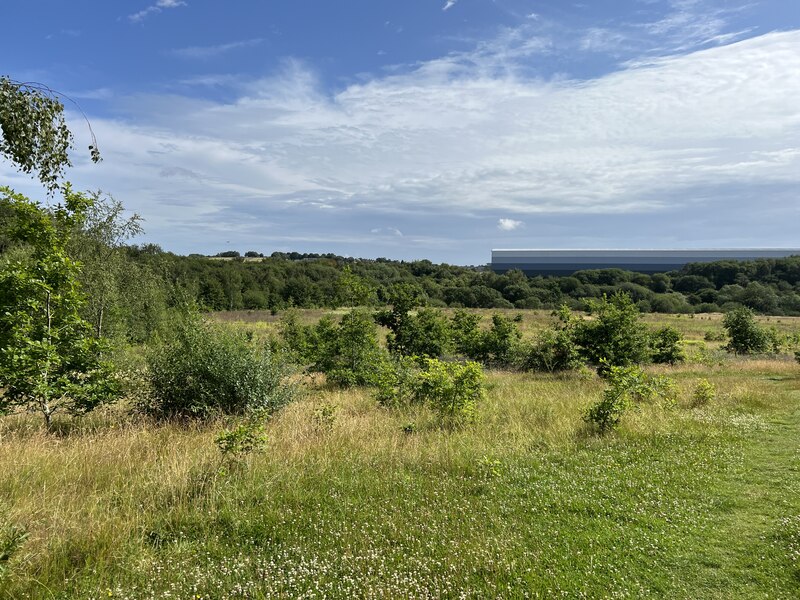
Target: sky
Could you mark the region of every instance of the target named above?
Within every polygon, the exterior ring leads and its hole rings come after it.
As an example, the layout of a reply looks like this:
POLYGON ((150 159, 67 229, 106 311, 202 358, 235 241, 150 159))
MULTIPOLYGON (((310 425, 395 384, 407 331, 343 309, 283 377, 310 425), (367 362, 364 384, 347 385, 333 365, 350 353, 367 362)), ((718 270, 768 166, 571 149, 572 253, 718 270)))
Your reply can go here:
MULTIPOLYGON (((43 83, 63 94, 76 144, 67 178, 79 189, 104 191, 144 218, 145 236, 134 241, 156 243, 173 252, 213 254, 228 250, 327 252, 366 258, 424 259, 457 264, 486 264, 492 248, 623 248, 800 247, 800 2, 796 0, 342 0, 126 0, 122 1, 4 0, 0 13, 0 76, 43 83), (89 159, 90 131, 78 108, 86 114, 104 160, 95 166, 89 159)), ((0 160, 0 181, 36 198, 46 198, 37 183, 0 160)))

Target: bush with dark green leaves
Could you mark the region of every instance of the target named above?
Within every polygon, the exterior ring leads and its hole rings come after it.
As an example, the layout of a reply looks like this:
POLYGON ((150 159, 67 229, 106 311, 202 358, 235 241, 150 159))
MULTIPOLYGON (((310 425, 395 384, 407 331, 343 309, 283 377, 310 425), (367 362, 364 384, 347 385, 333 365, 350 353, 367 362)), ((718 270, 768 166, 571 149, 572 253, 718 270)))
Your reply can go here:
POLYGON ((554 372, 571 370, 580 367, 583 363, 580 351, 575 341, 575 329, 578 321, 567 306, 562 306, 560 310, 553 313, 560 320, 557 324, 540 332, 534 340, 523 347, 520 353, 519 366, 524 370, 530 370, 544 372, 554 372))
POLYGON ((480 315, 460 309, 456 310, 450 322, 450 328, 452 333, 453 345, 455 352, 463 356, 471 358, 477 357, 482 353, 483 335, 479 325, 482 319, 480 315))
POLYGON ((414 309, 422 304, 424 295, 417 287, 406 284, 400 284, 393 291, 390 299, 392 308, 379 311, 375 314, 376 321, 381 325, 388 328, 387 347, 393 353, 406 356, 442 357, 452 349, 452 334, 449 320, 437 309, 421 308, 414 313, 414 309))
POLYGON ((616 293, 610 298, 604 297, 598 300, 588 300, 588 311, 591 318, 580 321, 575 325, 575 339, 585 360, 598 367, 600 373, 605 373, 610 366, 625 366, 648 363, 650 359, 650 337, 648 329, 641 321, 639 310, 628 295, 623 293, 616 293))
POLYGON ((371 314, 363 310, 353 310, 343 316, 338 324, 329 317, 325 317, 319 321, 313 332, 314 346, 311 352, 313 356, 312 370, 325 373, 328 381, 343 387, 371 385, 376 382, 377 374, 383 362, 387 360, 384 350, 379 346, 377 326, 371 314))
POLYGON ((286 380, 287 371, 267 344, 254 341, 251 335, 208 323, 195 316, 189 316, 180 322, 172 339, 148 354, 148 372, 151 397, 141 403, 141 408, 147 413, 162 419, 200 419, 223 415, 248 415, 258 413, 271 413, 293 400, 295 390, 286 380))
POLYGON ((511 319, 499 314, 492 314, 492 324, 489 330, 484 333, 482 344, 482 356, 483 362, 501 366, 506 366, 512 364, 521 334, 515 322, 511 319))
POLYGON ((380 365, 380 368, 376 369, 375 397, 380 405, 389 408, 395 408, 408 405, 413 401, 413 382, 419 367, 418 359, 397 355, 391 355, 389 360, 380 365))
POLYGON ((684 362, 685 358, 685 354, 682 345, 683 341, 683 337, 679 331, 670 326, 666 326, 651 333, 651 342, 652 362, 659 364, 670 364, 672 365, 684 362))
POLYGON ((300 322, 297 311, 291 310, 286 313, 281 320, 279 327, 279 333, 282 349, 287 360, 297 365, 308 365, 314 361, 317 342, 314 325, 307 325, 300 322))
POLYGON ((751 309, 744 307, 739 307, 725 314, 723 318, 723 324, 729 339, 725 349, 737 355, 762 354, 774 351, 777 344, 776 337, 768 330, 758 325, 751 309))

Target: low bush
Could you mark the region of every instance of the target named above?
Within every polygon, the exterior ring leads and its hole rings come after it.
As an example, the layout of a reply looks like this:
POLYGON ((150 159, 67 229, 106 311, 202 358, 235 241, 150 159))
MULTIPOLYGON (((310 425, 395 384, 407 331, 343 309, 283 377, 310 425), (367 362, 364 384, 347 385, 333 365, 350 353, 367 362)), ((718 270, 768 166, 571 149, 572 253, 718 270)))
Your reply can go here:
POLYGON ((394 408, 410 404, 413 400, 413 381, 419 366, 414 358, 394 355, 376 370, 377 375, 375 384, 376 388, 375 397, 381 406, 394 408))
POLYGON ((776 337, 768 330, 758 325, 751 309, 744 307, 738 307, 725 314, 723 324, 729 339, 725 349, 732 353, 745 355, 752 354, 763 354, 774 350, 777 343, 776 337))
POLYGON ((510 365, 513 361, 516 347, 522 335, 513 319, 495 313, 492 317, 492 324, 489 330, 484 333, 481 348, 483 362, 490 363, 500 366, 510 365))
POLYGON ((677 364, 685 361, 685 354, 682 345, 683 337, 679 331, 672 327, 666 326, 652 333, 650 342, 651 348, 651 357, 653 362, 659 364, 677 364))
POLYGON ((451 425, 465 424, 475 420, 477 403, 485 397, 485 377, 483 371, 478 363, 470 361, 462 363, 454 362, 445 362, 437 359, 400 357, 393 360, 390 367, 383 370, 377 387, 376 398, 382 406, 395 407, 416 403, 430 407, 437 413, 442 424, 451 425))
POLYGON ((643 372, 641 368, 635 365, 621 366, 609 365, 605 371, 607 382, 607 386, 603 392, 602 398, 585 413, 584 420, 597 428, 599 434, 604 434, 616 428, 625 412, 635 403, 644 402, 662 401, 671 406, 675 401, 675 386, 671 379, 664 377, 653 377, 643 372))
POLYGON ((499 314, 492 315, 492 326, 486 331, 479 328, 481 316, 458 310, 450 321, 450 333, 452 337, 452 347, 457 353, 470 359, 484 363, 489 363, 499 366, 507 366, 512 364, 515 360, 521 335, 517 325, 522 320, 519 315, 512 319, 499 314))
POLYGON ((253 423, 245 423, 239 424, 236 428, 229 430, 225 430, 215 438, 215 442, 223 458, 229 461, 240 461, 254 453, 262 452, 266 445, 266 433, 265 435, 263 424, 255 422, 253 423))
POLYGON ((697 407, 706 405, 715 399, 717 393, 716 386, 706 379, 701 379, 695 387, 692 394, 691 403, 692 407, 697 407))
POLYGON ((482 353, 482 333, 479 327, 481 316, 464 310, 456 310, 451 320, 450 325, 453 338, 453 346, 456 353, 473 359, 482 353))
POLYGON ((337 324, 329 317, 321 319, 313 331, 314 347, 306 351, 312 358, 311 369, 326 374, 328 381, 343 387, 373 385, 382 362, 386 360, 385 352, 379 345, 377 327, 370 313, 362 310, 353 310, 342 317, 341 321, 337 324))
POLYGON ((530 370, 542 372, 555 372, 571 370, 580 367, 583 363, 577 346, 570 331, 563 329, 554 328, 541 331, 536 338, 521 349, 519 366, 524 370, 530 370))
POLYGON ((425 359, 421 370, 413 380, 413 394, 416 401, 426 404, 435 410, 443 423, 456 425, 475 421, 477 403, 485 397, 485 376, 479 364, 474 362, 450 363, 434 359, 425 359))
POLYGON ((704 341, 724 341, 726 338, 726 333, 722 330, 711 330, 705 332, 704 337, 704 341))
POLYGON ((639 310, 628 295, 623 293, 616 293, 610 298, 603 297, 599 300, 588 300, 588 311, 593 318, 577 322, 575 329, 575 339, 582 355, 589 363, 597 366, 600 373, 605 374, 610 366, 626 366, 647 363, 650 359, 650 337, 647 327, 641 322, 639 310))
POLYGON ((254 342, 249 335, 204 322, 198 316, 190 316, 180 323, 173 339, 150 352, 148 358, 148 373, 151 396, 141 403, 141 409, 157 418, 206 418, 221 414, 251 414, 255 412, 269 413, 285 405, 293 398, 294 388, 285 381, 286 370, 273 354, 268 345, 254 342))

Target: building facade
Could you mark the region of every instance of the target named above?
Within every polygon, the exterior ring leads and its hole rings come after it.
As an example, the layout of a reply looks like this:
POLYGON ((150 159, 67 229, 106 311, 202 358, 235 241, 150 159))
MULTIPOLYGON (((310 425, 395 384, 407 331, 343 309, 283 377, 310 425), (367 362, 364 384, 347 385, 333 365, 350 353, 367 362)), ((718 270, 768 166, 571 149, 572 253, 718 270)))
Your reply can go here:
POLYGON ((733 260, 739 261, 782 258, 800 254, 800 249, 671 249, 667 250, 649 249, 634 250, 630 249, 573 249, 565 250, 543 249, 494 249, 492 253, 491 269, 498 273, 504 273, 513 269, 518 269, 529 275, 569 275, 580 270, 615 268, 644 273, 653 273, 680 270, 685 264, 733 260))

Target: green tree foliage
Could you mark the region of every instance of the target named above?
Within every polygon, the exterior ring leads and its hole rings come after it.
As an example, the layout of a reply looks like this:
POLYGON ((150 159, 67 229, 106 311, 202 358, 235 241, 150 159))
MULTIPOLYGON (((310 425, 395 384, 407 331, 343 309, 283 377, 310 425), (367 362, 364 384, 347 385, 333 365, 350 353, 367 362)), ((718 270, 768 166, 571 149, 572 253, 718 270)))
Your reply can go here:
POLYGON ((468 423, 475 420, 477 405, 485 396, 485 377, 479 364, 474 362, 458 363, 443 362, 437 359, 427 358, 412 384, 415 401, 428 405, 436 411, 443 423, 455 425, 468 423))
POLYGON ((447 353, 451 347, 451 335, 449 322, 439 311, 425 308, 411 312, 424 301, 424 294, 418 287, 408 284, 400 284, 392 290, 389 299, 392 308, 376 312, 375 319, 379 324, 390 329, 387 338, 387 346, 392 353, 408 356, 418 356, 439 357, 447 353))
POLYGON ((483 335, 479 327, 481 320, 481 316, 477 314, 468 312, 462 309, 456 310, 451 320, 450 327, 453 338, 453 346, 456 353, 471 358, 482 356, 483 352, 483 335))
POLYGON ((68 249, 69 255, 81 263, 80 284, 87 300, 81 314, 91 322, 97 336, 109 338, 118 343, 144 343, 165 326, 169 301, 169 288, 164 279, 156 272, 157 264, 150 265, 132 260, 124 243, 132 237, 142 233, 141 218, 136 214, 126 218, 123 204, 109 196, 97 192, 90 195, 92 202, 82 223, 71 234, 68 249))
POLYGON ((385 352, 379 345, 377 327, 371 314, 363 310, 353 310, 343 316, 338 324, 328 317, 322 318, 313 330, 313 347, 311 351, 313 358, 312 370, 325 373, 330 382, 345 387, 374 384, 382 364, 386 359, 385 352))
POLYGON ((665 326, 652 333, 650 343, 651 343, 652 361, 658 364, 677 364, 685 361, 685 355, 682 344, 683 338, 680 332, 676 329, 669 326, 665 326))
POLYGON ((379 377, 376 397, 383 406, 396 407, 411 403, 416 403, 430 407, 436 412, 442 424, 451 426, 465 424, 475 420, 477 405, 486 395, 484 374, 479 364, 475 362, 447 362, 432 358, 408 357, 397 357, 392 361, 386 364, 379 377))
POLYGON ((177 324, 174 338, 148 354, 148 373, 152 395, 140 406, 144 411, 159 418, 201 419, 219 415, 251 415, 255 413, 269 413, 280 408, 292 400, 295 391, 285 378, 287 373, 283 365, 276 358, 267 344, 258 343, 245 333, 206 323, 197 316, 190 314, 177 324))
POLYGON ((641 322, 639 310, 627 294, 617 293, 610 297, 588 302, 588 311, 591 318, 579 322, 575 329, 575 337, 581 353, 588 362, 598 366, 601 372, 605 372, 609 366, 625 366, 648 363, 650 358, 650 338, 646 326, 641 322))
POLYGON ((525 370, 552 372, 572 370, 583 364, 580 352, 575 340, 575 332, 578 320, 565 304, 553 314, 558 317, 558 323, 551 327, 542 331, 521 353, 520 366, 525 370))
POLYGON ((506 366, 512 364, 521 334, 516 324, 508 317, 498 314, 492 314, 492 327, 484 334, 481 346, 484 362, 490 363, 501 366, 506 366))
POLYGON ((610 365, 606 370, 607 385, 600 400, 589 408, 584 416, 584 420, 597 428, 598 432, 602 434, 606 433, 617 427, 626 411, 633 405, 642 402, 651 402, 655 400, 666 400, 669 405, 674 404, 675 398, 674 383, 667 378, 650 376, 642 371, 641 367, 636 365, 618 366, 610 365))
POLYGON ((423 307, 403 321, 402 325, 388 342, 390 350, 399 352, 409 355, 430 357, 434 358, 441 357, 449 353, 452 347, 452 339, 449 321, 439 310, 423 307))
MULTIPOLYGON (((263 307, 279 310, 291 307, 333 307, 345 305, 395 304, 398 289, 410 289, 419 299, 411 305, 493 308, 506 307, 556 309, 564 303, 575 309, 585 309, 587 299, 610 297, 617 291, 628 292, 642 312, 686 313, 719 311, 724 304, 727 310, 743 304, 774 314, 800 315, 800 257, 737 264, 735 278, 745 285, 717 283, 712 266, 706 266, 700 279, 713 284, 696 285, 698 280, 688 278, 682 286, 695 291, 677 292, 672 289, 673 280, 692 274, 693 264, 678 273, 648 275, 617 270, 585 271, 569 277, 527 277, 518 270, 499 275, 488 270, 419 261, 413 262, 358 259, 325 254, 276 253, 257 261, 218 260, 199 256, 179 257, 163 252, 157 257, 150 253, 136 252, 136 260, 146 263, 160 260, 170 281, 180 281, 199 303, 211 310, 263 307)), ((722 271, 729 268, 726 263, 720 263, 722 271)), ((0 248, 4 245, 0 231, 0 248)))
POLYGON ((345 265, 337 282, 337 305, 353 307, 358 306, 368 306, 375 303, 376 298, 374 288, 362 277, 354 273, 350 265, 345 265))
MULTIPOLYGON (((28 174, 35 173, 43 185, 53 194, 58 188, 66 167, 71 166, 68 151, 72 143, 72 136, 65 122, 62 103, 54 91, 40 84, 15 82, 6 77, 0 77, 0 129, 2 133, 0 140, 0 154, 18 166, 21 171, 28 174)), ((101 159, 92 133, 93 141, 89 148, 91 158, 95 163, 101 159)))
POLYGON ((99 404, 113 400, 119 391, 112 374, 111 365, 101 357, 104 346, 80 313, 85 302, 78 285, 79 267, 68 255, 67 248, 70 233, 80 226, 93 200, 66 187, 63 202, 50 211, 5 187, 0 202, 10 219, 6 224, 6 233, 29 253, 19 260, 5 260, 0 269, 0 388, 4 388, 0 401, 0 411, 7 412, 18 406, 41 412, 49 427, 54 414, 60 411, 76 414, 90 411, 99 404))
POLYGON ((774 336, 770 335, 770 332, 756 323, 752 310, 745 307, 741 307, 724 314, 723 324, 729 339, 728 343, 725 347, 728 351, 737 354, 761 354, 773 350, 774 344, 774 336))

